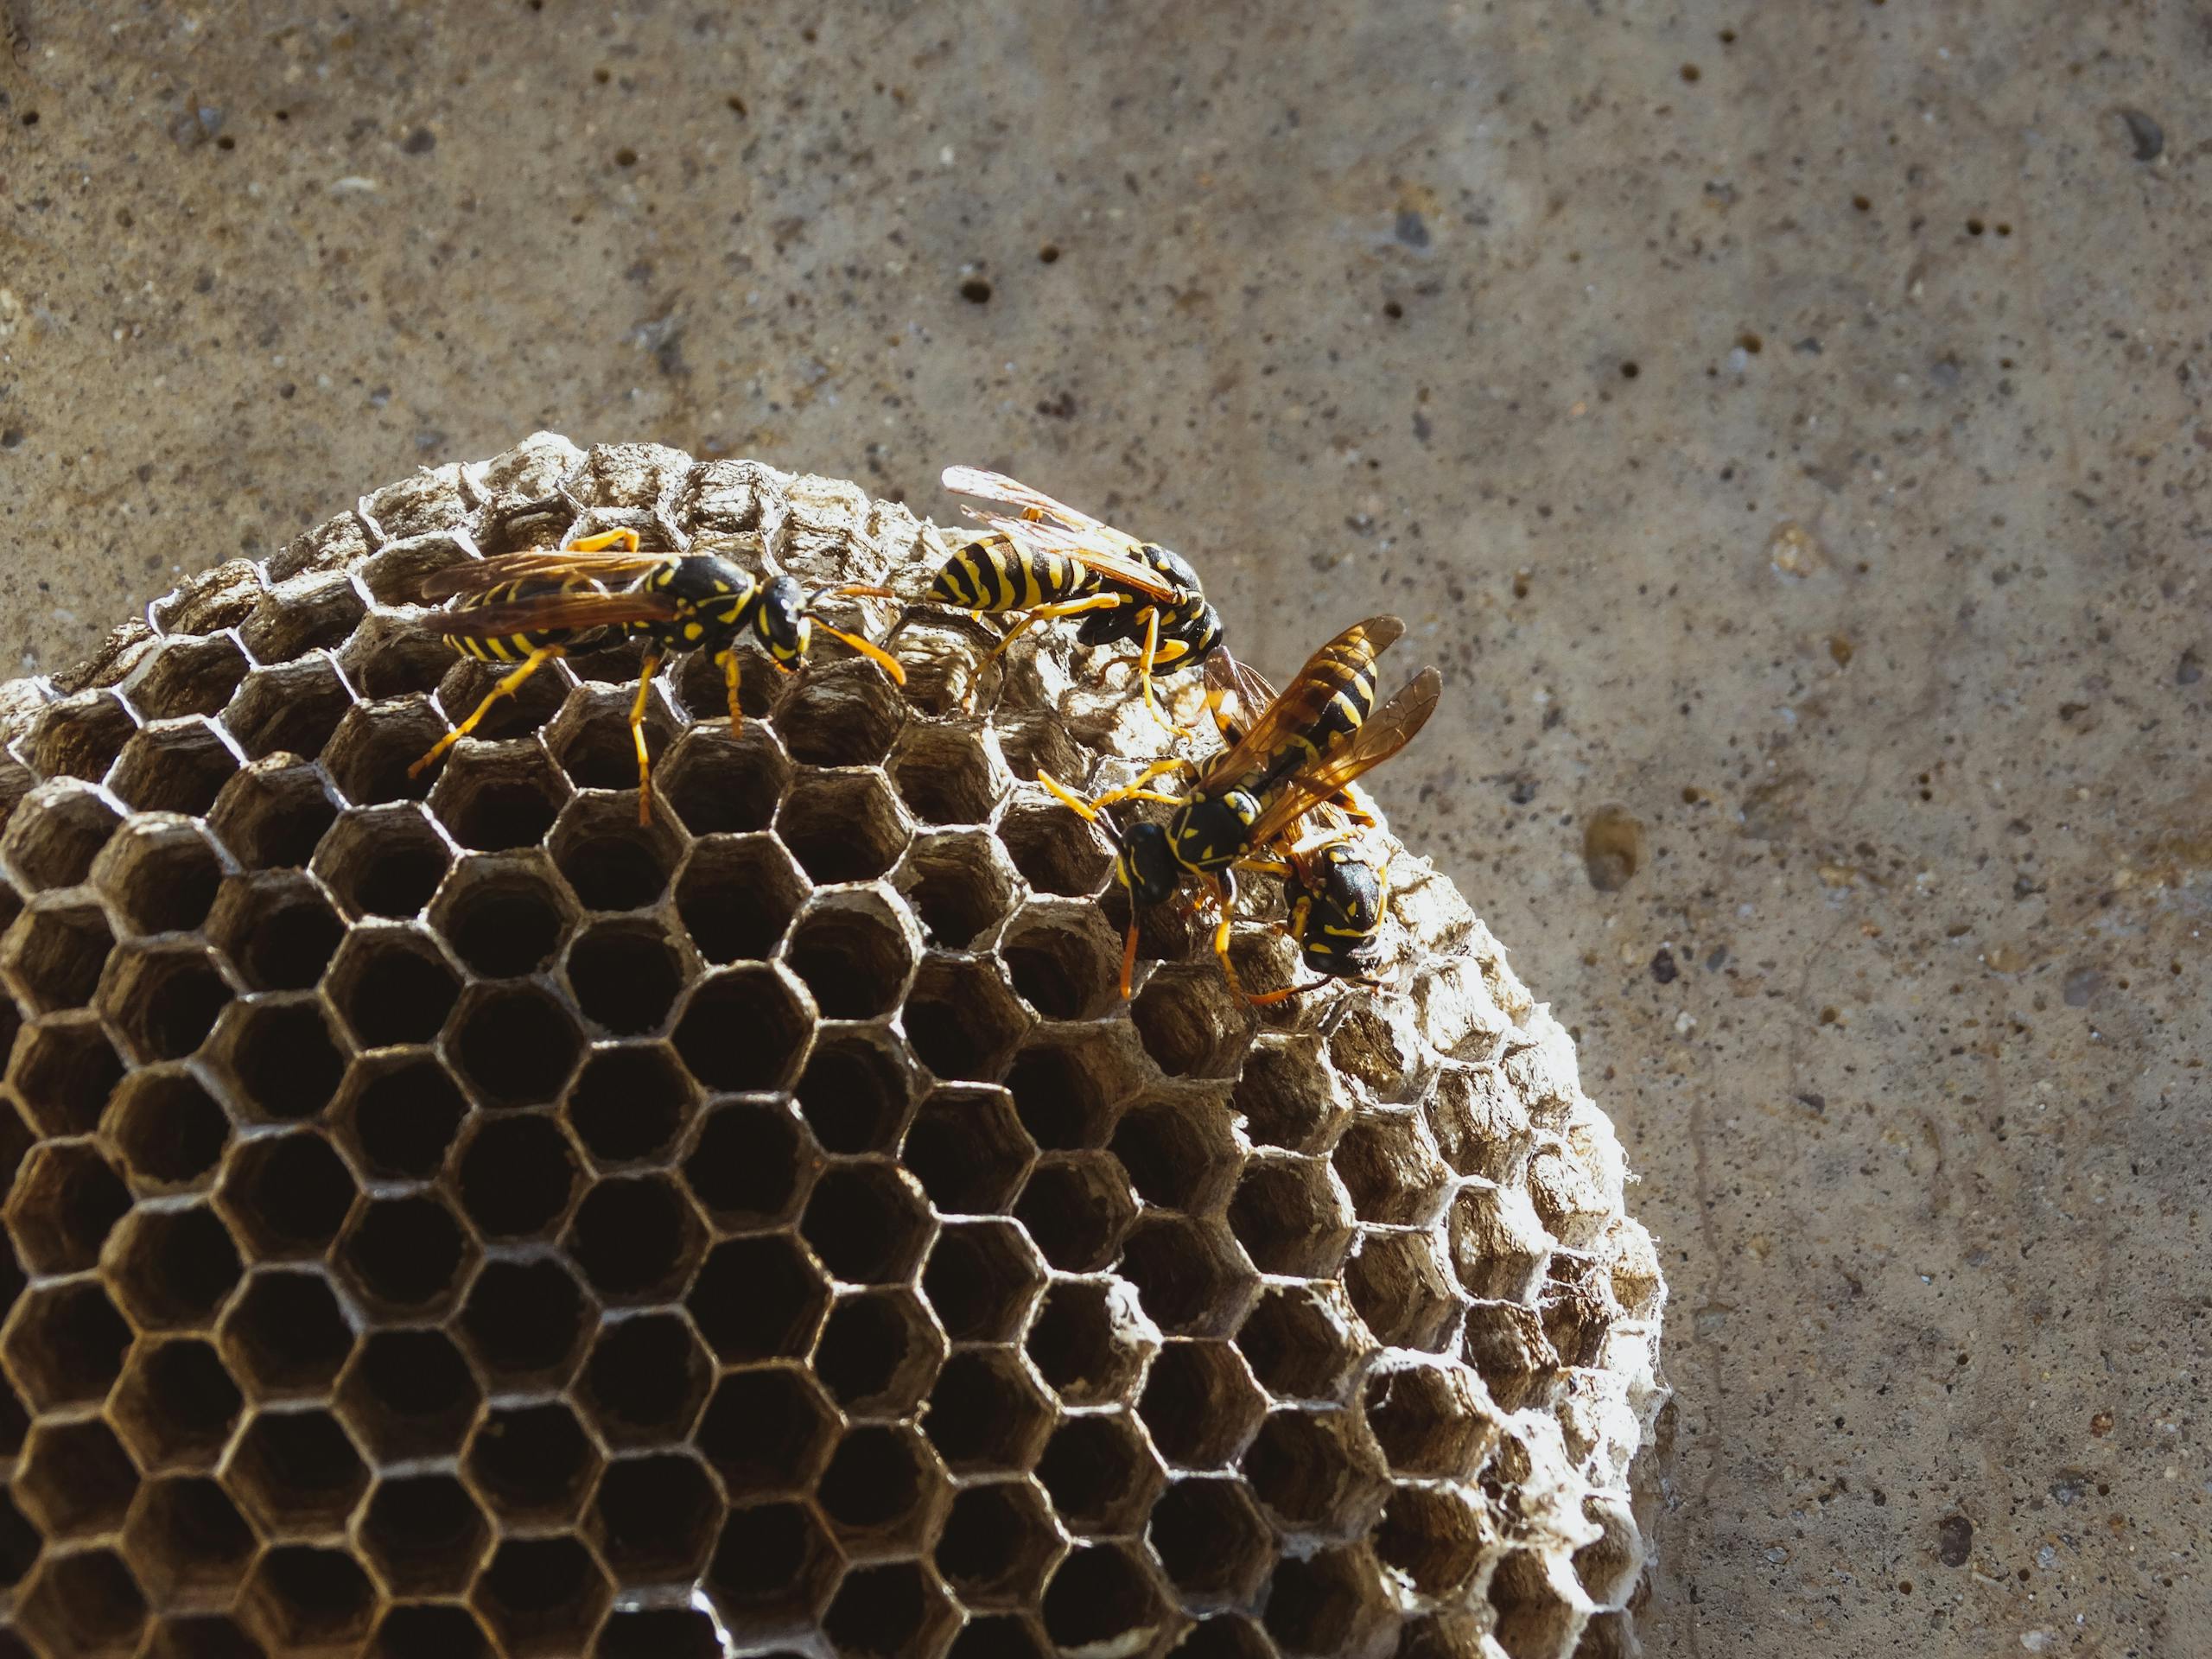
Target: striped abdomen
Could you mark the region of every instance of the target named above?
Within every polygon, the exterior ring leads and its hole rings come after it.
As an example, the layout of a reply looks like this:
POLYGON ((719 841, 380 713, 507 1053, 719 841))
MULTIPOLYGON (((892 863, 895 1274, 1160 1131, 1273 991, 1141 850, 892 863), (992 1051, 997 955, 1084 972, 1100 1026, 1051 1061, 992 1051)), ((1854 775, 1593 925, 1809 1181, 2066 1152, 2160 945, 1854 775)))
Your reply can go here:
MULTIPOLYGON (((604 632, 599 629, 550 628, 486 638, 448 634, 443 641, 456 652, 484 662, 519 663, 537 650, 550 645, 574 645, 604 632)), ((602 583, 588 576, 572 575, 560 577, 528 577, 493 588, 470 601, 469 608, 525 601, 543 595, 606 590, 602 583)))
POLYGON ((928 595, 931 600, 963 609, 991 613, 1031 609, 1066 601, 1088 590, 1095 582, 1089 569, 1072 556, 1048 551, 1021 550, 1006 535, 995 533, 977 538, 956 552, 938 571, 928 595))

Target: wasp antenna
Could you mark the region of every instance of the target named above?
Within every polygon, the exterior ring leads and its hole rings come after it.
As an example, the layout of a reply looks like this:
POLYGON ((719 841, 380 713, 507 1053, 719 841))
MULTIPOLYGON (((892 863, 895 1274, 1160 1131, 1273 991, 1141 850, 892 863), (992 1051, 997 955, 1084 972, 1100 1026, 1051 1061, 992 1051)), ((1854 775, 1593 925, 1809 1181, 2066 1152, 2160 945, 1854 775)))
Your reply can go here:
POLYGON ((895 683, 903 686, 906 677, 903 667, 893 655, 858 635, 847 632, 817 619, 814 620, 822 631, 842 641, 859 653, 877 664, 895 683))

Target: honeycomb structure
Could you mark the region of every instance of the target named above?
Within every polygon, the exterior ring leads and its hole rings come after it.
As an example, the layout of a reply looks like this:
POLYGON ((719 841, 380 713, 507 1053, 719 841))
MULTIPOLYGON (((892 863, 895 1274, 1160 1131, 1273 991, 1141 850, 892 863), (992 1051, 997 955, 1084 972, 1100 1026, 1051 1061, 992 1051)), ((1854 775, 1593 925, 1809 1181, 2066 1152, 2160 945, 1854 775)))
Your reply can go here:
MULTIPOLYGON (((1396 855, 1389 991, 1255 1012, 1229 992, 1190 918, 1148 915, 1137 995, 1116 995, 1122 909, 1104 839, 1029 783, 1039 766, 1103 788, 1160 752, 1163 732, 1063 627, 984 673, 985 627, 924 612, 898 633, 906 692, 832 642, 788 680, 752 658, 737 734, 710 666, 679 658, 652 687, 653 815, 641 828, 626 717, 639 657, 622 649, 553 664, 429 777, 406 769, 491 683, 440 643, 411 598, 422 573, 513 540, 517 505, 558 493, 575 511, 531 529, 537 538, 633 524, 652 547, 716 542, 809 582, 925 582, 942 535, 847 483, 636 444, 584 450, 544 433, 487 463, 439 467, 375 493, 271 556, 206 572, 67 674, 0 687, 0 1656, 1605 1656, 1634 1650, 1629 1610, 1644 1560, 1630 1472, 1656 1414, 1662 1280, 1610 1125, 1580 1089, 1571 1043, 1450 885, 1410 852, 1396 855)), ((1264 889, 1236 931, 1239 968, 1260 983, 1292 969, 1264 889)), ((890 607, 845 618, 880 637, 890 607)))

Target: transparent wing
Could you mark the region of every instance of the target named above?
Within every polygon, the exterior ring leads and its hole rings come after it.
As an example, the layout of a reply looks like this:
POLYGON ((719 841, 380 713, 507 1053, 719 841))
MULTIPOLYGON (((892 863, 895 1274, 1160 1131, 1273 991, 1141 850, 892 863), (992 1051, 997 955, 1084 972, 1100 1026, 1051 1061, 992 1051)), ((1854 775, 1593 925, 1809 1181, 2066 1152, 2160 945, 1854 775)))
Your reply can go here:
POLYGON ((438 633, 448 637, 493 639, 549 630, 576 630, 671 620, 676 613, 674 601, 658 594, 638 592, 553 592, 491 605, 468 606, 440 613, 433 623, 438 633))
POLYGON ((1075 558, 1099 574, 1119 580, 1141 593, 1171 601, 1184 597, 1179 588, 1136 557, 1137 539, 1056 499, 1002 475, 963 466, 946 468, 941 480, 948 490, 1019 509, 1014 513, 963 505, 965 515, 1030 550, 1058 553, 1075 558))
MULTIPOLYGON (((1370 666, 1379 652, 1403 635, 1404 623, 1395 614, 1370 617, 1346 628, 1316 652, 1280 695, 1274 696, 1251 716, 1249 728, 1201 775, 1198 789, 1217 788, 1262 770, 1291 741, 1314 726, 1333 696, 1370 666)), ((1246 674, 1255 691, 1267 688, 1265 680, 1238 664, 1225 672, 1246 674)))
POLYGON ((667 552, 586 552, 564 550, 532 550, 466 561, 431 572, 422 579, 417 591, 425 601, 481 594, 509 582, 533 577, 584 576, 600 581, 637 575, 670 560, 667 552))
POLYGON ((1262 848, 1279 839, 1291 824, 1402 749, 1421 730, 1433 713, 1440 696, 1441 677, 1436 668, 1427 667, 1365 721, 1342 747, 1294 772, 1267 801, 1248 838, 1250 845, 1262 848))

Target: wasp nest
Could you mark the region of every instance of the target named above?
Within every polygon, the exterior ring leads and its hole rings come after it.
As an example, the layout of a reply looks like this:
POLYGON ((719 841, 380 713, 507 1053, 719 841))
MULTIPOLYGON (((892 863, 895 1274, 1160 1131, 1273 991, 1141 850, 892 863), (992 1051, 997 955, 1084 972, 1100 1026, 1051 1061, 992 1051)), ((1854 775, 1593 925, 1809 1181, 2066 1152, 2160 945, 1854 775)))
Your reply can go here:
MULTIPOLYGON (((407 768, 491 683, 424 627, 416 583, 556 492, 585 531, 634 524, 652 547, 720 537, 807 582, 876 582, 943 555, 938 534, 849 484, 639 445, 581 450, 546 434, 486 464, 440 467, 376 493, 267 560, 207 572, 69 674, 0 688, 6 1256, 0 1258, 0 1652, 48 1655, 1613 1655, 1631 1648, 1625 1608, 1643 1560, 1629 1468, 1652 1418, 1662 1280, 1609 1124, 1579 1089, 1571 1044, 1446 880, 1399 854, 1389 992, 1256 1014, 1230 994, 1189 918, 1147 918, 1147 977, 1123 1006, 1109 844, 1027 779, 1123 778, 1165 734, 1057 628, 985 673, 988 633, 956 616, 902 629, 908 692, 830 643, 795 680, 753 667, 739 735, 712 665, 679 659, 652 690, 653 817, 639 826, 627 715, 634 651, 556 664, 432 776, 407 768)), ((1290 945, 1258 915, 1239 924, 1239 965, 1259 982, 1289 971, 1290 945)))

